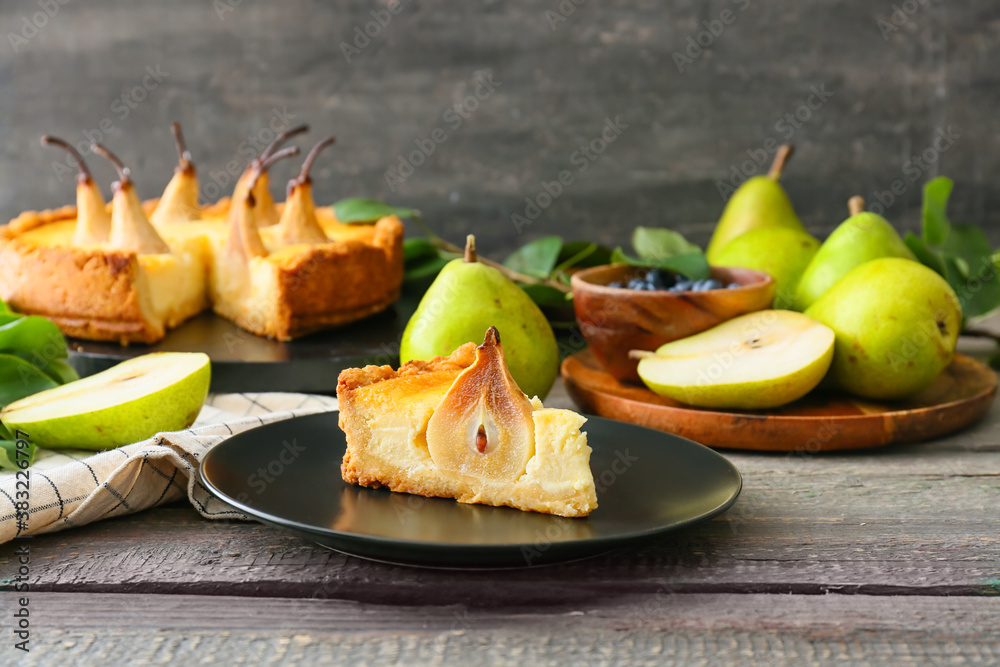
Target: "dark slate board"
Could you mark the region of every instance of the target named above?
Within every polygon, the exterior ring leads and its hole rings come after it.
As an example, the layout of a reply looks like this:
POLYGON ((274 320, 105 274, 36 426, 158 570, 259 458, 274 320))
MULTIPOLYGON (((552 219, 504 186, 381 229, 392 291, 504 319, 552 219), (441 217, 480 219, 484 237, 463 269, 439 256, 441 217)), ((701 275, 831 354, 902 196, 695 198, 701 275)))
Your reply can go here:
POLYGON ((342 369, 372 364, 397 366, 399 345, 405 325, 416 306, 417 299, 405 297, 382 313, 346 326, 322 332, 289 342, 271 340, 246 332, 227 320, 207 311, 169 333, 162 341, 153 345, 122 346, 115 343, 69 339, 70 361, 82 377, 102 371, 124 360, 152 352, 206 352, 212 360, 212 393, 278 391, 335 394, 338 374, 342 369))

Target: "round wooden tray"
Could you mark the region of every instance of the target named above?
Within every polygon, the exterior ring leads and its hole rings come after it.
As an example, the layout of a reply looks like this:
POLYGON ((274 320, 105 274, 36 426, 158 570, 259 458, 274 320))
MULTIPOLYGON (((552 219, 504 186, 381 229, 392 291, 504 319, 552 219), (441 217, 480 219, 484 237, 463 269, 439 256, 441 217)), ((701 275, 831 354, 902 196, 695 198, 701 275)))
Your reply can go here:
POLYGON ((879 403, 838 394, 815 392, 789 405, 767 411, 722 411, 694 408, 655 394, 643 386, 618 381, 603 369, 588 349, 565 359, 560 371, 568 393, 584 412, 677 434, 712 447, 769 451, 791 451, 810 452, 870 448, 894 443, 915 442, 944 436, 980 420, 989 410, 997 390, 997 374, 987 366, 967 356, 957 355, 952 363, 930 387, 910 399, 889 403, 879 403))

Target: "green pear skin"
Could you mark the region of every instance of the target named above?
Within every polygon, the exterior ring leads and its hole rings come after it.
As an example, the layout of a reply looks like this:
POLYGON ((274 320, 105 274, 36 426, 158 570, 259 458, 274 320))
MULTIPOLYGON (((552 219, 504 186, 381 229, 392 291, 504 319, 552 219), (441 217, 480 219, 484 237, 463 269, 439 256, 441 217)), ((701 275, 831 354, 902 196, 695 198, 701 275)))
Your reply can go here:
POLYGON ((820 247, 820 242, 803 230, 783 227, 766 227, 752 230, 740 236, 731 242, 718 254, 715 262, 717 266, 746 268, 764 272, 772 276, 776 283, 775 308, 780 309, 790 309, 793 305, 799 280, 820 247))
POLYGON ((0 420, 11 432, 22 430, 35 445, 53 448, 71 448, 100 451, 142 441, 160 432, 183 430, 191 426, 200 412, 208 393, 211 376, 209 356, 201 353, 153 353, 128 360, 105 371, 26 398, 6 406, 0 414, 0 420), (129 399, 109 404, 102 390, 130 380, 127 374, 131 368, 147 369, 157 364, 162 368, 176 367, 180 363, 189 364, 193 371, 154 391, 137 395, 129 391, 129 399), (46 418, 38 412, 56 412, 67 398, 78 402, 82 391, 92 409, 78 411, 52 418, 46 418), (23 414, 30 410, 34 415, 26 421, 23 414))
POLYGON ((953 357, 962 321, 962 313, 958 298, 948 283, 933 270, 917 262, 899 258, 880 258, 856 267, 805 311, 806 315, 830 327, 836 334, 835 351, 829 377, 835 385, 855 395, 872 399, 897 399, 911 395, 929 386, 950 363, 953 357))
POLYGON ((522 391, 530 397, 537 396, 544 400, 559 371, 559 351, 552 328, 538 306, 514 283, 496 269, 480 262, 455 259, 444 267, 425 294, 403 333, 400 350, 401 363, 416 359, 425 360, 450 354, 458 347, 468 342, 481 343, 488 328, 494 325, 499 332, 510 373, 522 391))
POLYGON ((754 176, 744 183, 734 192, 724 209, 706 249, 706 256, 710 263, 717 264, 717 256, 727 244, 750 230, 765 227, 781 227, 805 231, 794 210, 785 192, 777 180, 769 176, 754 176))
POLYGON ((796 292, 794 305, 797 310, 804 311, 857 266, 872 260, 885 257, 892 257, 915 260, 914 256, 890 223, 880 216, 869 212, 862 212, 850 217, 834 230, 822 245, 800 279, 796 292))

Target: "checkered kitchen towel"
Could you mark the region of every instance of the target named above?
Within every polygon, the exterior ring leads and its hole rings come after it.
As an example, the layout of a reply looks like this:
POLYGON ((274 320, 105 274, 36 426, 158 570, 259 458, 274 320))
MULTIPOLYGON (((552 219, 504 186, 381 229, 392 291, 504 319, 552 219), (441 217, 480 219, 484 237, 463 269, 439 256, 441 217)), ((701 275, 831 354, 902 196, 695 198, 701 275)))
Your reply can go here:
POLYGON ((232 435, 260 425, 297 416, 338 409, 334 397, 287 393, 263 393, 259 394, 223 394, 210 396, 195 425, 187 431, 162 433, 142 442, 95 454, 79 450, 37 450, 35 462, 30 468, 30 486, 27 529, 19 531, 15 501, 18 489, 15 472, 0 471, 0 545, 18 536, 54 532, 107 518, 136 512, 187 496, 194 507, 206 518, 246 518, 243 514, 212 496, 198 479, 197 469, 202 455, 214 445, 232 435))

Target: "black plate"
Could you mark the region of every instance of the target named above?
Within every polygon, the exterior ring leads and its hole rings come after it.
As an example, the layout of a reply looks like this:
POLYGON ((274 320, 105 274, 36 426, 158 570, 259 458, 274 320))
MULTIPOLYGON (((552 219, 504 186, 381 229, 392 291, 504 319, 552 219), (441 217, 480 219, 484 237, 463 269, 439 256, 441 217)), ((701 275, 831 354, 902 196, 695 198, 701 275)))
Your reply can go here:
POLYGON ((362 488, 343 482, 339 468, 347 443, 337 423, 339 413, 323 413, 270 424, 241 433, 219 444, 205 455, 200 471, 202 482, 218 497, 262 521, 341 552, 377 560, 432 567, 511 567, 542 564, 588 557, 717 515, 732 505, 741 490, 741 475, 727 459, 709 448, 671 434, 592 416, 584 427, 593 451, 591 466, 598 489, 599 508, 586 518, 571 519, 542 514, 362 488))
POLYGON ((135 344, 123 347, 117 343, 69 339, 70 361, 82 377, 107 369, 126 359, 153 352, 205 352, 212 360, 211 392, 216 393, 241 392, 280 392, 335 393, 338 373, 345 368, 359 367, 372 363, 398 365, 398 346, 408 318, 416 308, 416 299, 405 297, 384 312, 342 327, 321 332, 290 342, 282 342, 257 336, 210 312, 203 313, 168 333, 164 339, 153 345, 135 344))

